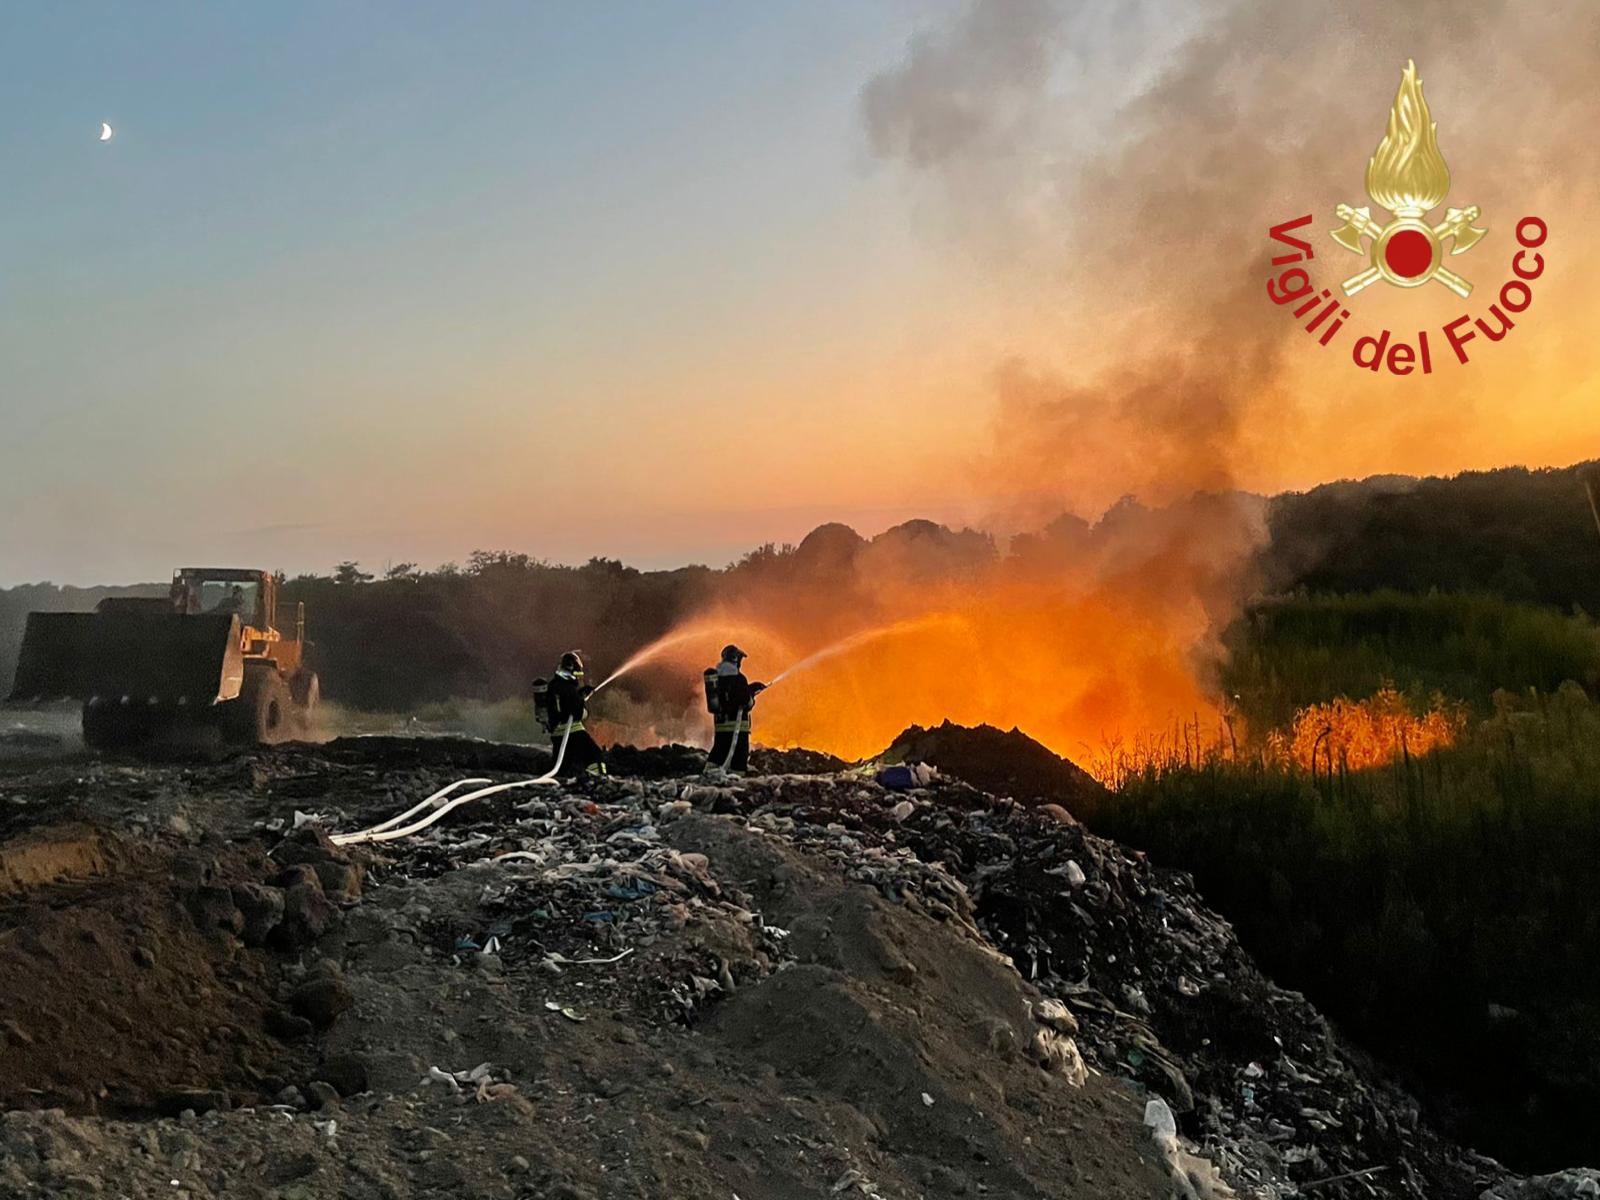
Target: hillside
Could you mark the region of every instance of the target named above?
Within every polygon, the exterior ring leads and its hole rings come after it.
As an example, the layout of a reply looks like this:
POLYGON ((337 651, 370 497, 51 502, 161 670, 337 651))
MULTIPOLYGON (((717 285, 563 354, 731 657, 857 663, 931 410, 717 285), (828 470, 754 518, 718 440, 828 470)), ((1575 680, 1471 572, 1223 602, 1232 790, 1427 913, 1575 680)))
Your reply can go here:
POLYGON ((1273 498, 1268 507, 1269 543, 1260 556, 1266 585, 1273 590, 1348 593, 1392 589, 1410 592, 1478 592, 1570 610, 1575 604, 1590 613, 1600 613, 1600 529, 1584 489, 1584 477, 1600 478, 1600 461, 1592 460, 1564 468, 1505 468, 1441 477, 1384 476, 1325 484, 1303 493, 1286 493, 1273 498))

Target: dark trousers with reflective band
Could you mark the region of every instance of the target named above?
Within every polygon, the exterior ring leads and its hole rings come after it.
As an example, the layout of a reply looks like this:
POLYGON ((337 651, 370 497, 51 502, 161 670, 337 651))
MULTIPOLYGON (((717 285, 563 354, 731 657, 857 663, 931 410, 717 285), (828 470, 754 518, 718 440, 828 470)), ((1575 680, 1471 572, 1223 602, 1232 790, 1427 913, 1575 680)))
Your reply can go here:
MULTIPOLYGON (((568 739, 559 774, 561 778, 573 778, 585 774, 606 774, 605 754, 581 724, 574 724, 568 739)), ((558 725, 552 735, 552 754, 560 753, 563 726, 558 725)))
POLYGON ((706 764, 707 768, 725 768, 733 772, 743 772, 747 770, 750 745, 750 723, 748 719, 735 722, 718 722, 715 727, 714 740, 706 764))

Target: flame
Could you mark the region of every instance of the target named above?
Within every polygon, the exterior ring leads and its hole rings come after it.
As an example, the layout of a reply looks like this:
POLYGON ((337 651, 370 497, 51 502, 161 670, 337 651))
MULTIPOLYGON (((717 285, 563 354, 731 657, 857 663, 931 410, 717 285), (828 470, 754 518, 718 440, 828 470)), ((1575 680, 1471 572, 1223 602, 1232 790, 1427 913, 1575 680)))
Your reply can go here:
POLYGON ((853 759, 876 753, 911 723, 1016 726, 1062 755, 1081 760, 1107 736, 1165 726, 1177 713, 1213 715, 1213 705, 1196 679, 1187 653, 1193 639, 1179 635, 1169 614, 1134 608, 1106 595, 1071 595, 1028 584, 985 585, 954 602, 958 605, 925 621, 901 622, 895 635, 863 642, 852 654, 830 657, 771 691, 757 717, 757 739, 771 745, 805 745, 853 759))
POLYGON ((1366 188, 1373 201, 1397 214, 1418 216, 1438 205, 1448 192, 1451 183, 1449 169, 1437 145, 1436 125, 1432 120, 1413 61, 1408 60, 1389 118, 1387 132, 1369 161, 1366 177, 1366 188))
POLYGON ((1291 731, 1269 735, 1267 749, 1269 758, 1283 765, 1293 764, 1307 770, 1339 767, 1355 770, 1384 765, 1405 755, 1420 756, 1455 744, 1465 730, 1468 718, 1465 708, 1436 699, 1430 710, 1420 715, 1412 713, 1404 697, 1392 687, 1384 687, 1366 700, 1354 701, 1342 698, 1299 711, 1291 731))
MULTIPOLYGON (((868 541, 835 526, 834 550, 810 541, 797 554, 744 565, 719 582, 714 601, 685 620, 700 636, 670 642, 639 689, 656 679, 674 691, 660 700, 670 708, 692 700, 683 683, 714 662, 717 646, 732 640, 749 652, 748 677, 776 684, 760 698, 754 717, 755 740, 767 746, 805 746, 854 760, 880 752, 909 724, 936 725, 945 720, 1020 729, 1057 752, 1090 767, 1107 742, 1134 740, 1195 721, 1209 728, 1221 719, 1202 665, 1216 653, 1215 632, 1233 613, 1238 579, 1253 543, 1254 509, 1236 497, 1211 497, 1178 511, 1123 507, 1095 528, 1071 525, 1000 548, 983 535, 909 526, 868 541)), ((709 718, 702 718, 700 733, 709 738, 709 718)))

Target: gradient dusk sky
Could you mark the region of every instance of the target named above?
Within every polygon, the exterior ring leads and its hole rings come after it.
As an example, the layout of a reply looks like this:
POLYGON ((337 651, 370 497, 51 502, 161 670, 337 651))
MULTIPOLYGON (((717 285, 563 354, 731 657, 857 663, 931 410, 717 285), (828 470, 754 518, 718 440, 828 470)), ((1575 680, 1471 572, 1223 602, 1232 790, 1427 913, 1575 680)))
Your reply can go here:
MULTIPOLYGON (((1144 322, 1180 293, 1189 311, 1232 301, 1240 268, 1183 214, 1184 191, 1235 170, 1224 231, 1262 259, 1266 224, 1361 197, 1361 175, 1407 55, 1417 54, 1461 195, 1484 205, 1495 237, 1471 257, 1488 299, 1504 275, 1515 211, 1538 200, 1569 239, 1552 263, 1591 257, 1592 149, 1553 173, 1559 144, 1540 114, 1588 122, 1593 102, 1514 80, 1496 118, 1482 82, 1514 68, 1478 41, 1397 27, 1357 34, 1361 55, 1331 49, 1341 18, 1248 25, 1250 3, 1133 3, 1112 19, 1091 5, 1038 1, 655 3, 12 4, 0 20, 0 582, 158 579, 182 561, 325 570, 341 559, 434 564, 485 546, 572 562, 603 554, 647 566, 727 559, 835 518, 870 533, 910 516, 982 521, 1015 499, 1018 471, 1061 470, 1049 500, 1092 509, 1152 481, 1113 473, 1098 445, 1131 444, 1166 416, 1127 393, 1083 436, 1084 464, 1052 442, 1009 458, 1007 387, 1043 378, 1052 412, 1150 347, 1144 322), (1178 162, 1158 183, 1177 206, 1130 243, 1121 227, 1146 162, 1172 158, 1150 131, 1186 114, 1186 86, 1238 114, 1294 112, 1271 129, 1216 128, 1218 156, 1178 162), (1200 78, 1199 58, 1220 30, 1246 28, 1241 51, 1200 78), (1109 244, 1126 244, 1127 279, 1106 265, 1109 244), (1300 153, 1338 134, 1338 161, 1300 153), (1350 89, 1349 116, 1326 105, 1333 85, 1350 89), (1533 139, 1502 155, 1499 139, 1531 126, 1533 139)), ((1291 364, 1265 390, 1295 399, 1293 427, 1261 429, 1255 409, 1231 408, 1244 430, 1194 482, 1277 488, 1344 474, 1574 460, 1596 452, 1595 351, 1578 327, 1594 283, 1556 270, 1522 330, 1485 354, 1481 372, 1414 385, 1398 415, 1394 392, 1285 345, 1291 364), (1488 393, 1510 379, 1540 381, 1538 399, 1501 412, 1488 393)), ((1592 17, 1552 4, 1517 48, 1552 47, 1557 69, 1593 92, 1592 17)), ((1430 294, 1422 314, 1377 297, 1374 321, 1440 323, 1450 304, 1430 294)), ((1266 276, 1250 263, 1248 325, 1284 317, 1255 295, 1266 276)))

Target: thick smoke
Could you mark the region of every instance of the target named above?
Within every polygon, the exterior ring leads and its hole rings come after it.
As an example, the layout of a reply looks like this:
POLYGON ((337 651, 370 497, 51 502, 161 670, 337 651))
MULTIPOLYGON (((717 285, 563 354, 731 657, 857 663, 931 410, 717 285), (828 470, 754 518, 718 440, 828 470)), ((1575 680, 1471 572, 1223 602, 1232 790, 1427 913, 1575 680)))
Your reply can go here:
MULTIPOLYGON (((1585 242, 1600 95, 1590 81, 1600 55, 1600 12, 1593 5, 1470 3, 1288 5, 1259 0, 1225 6, 1191 29, 1172 4, 1119 5, 1114 29, 1093 5, 976 0, 950 27, 918 38, 901 63, 866 85, 862 109, 871 146, 905 173, 917 198, 938 205, 955 251, 976 257, 978 276, 1000 277, 1042 312, 1018 330, 1015 362, 997 366, 996 452, 984 483, 1039 515, 1054 497, 1080 508, 1102 507, 1127 490, 1155 499, 1235 483, 1268 490, 1342 473, 1475 465, 1472 455, 1504 452, 1482 407, 1526 375, 1530 358, 1510 347, 1467 372, 1421 380, 1371 380, 1310 340, 1265 299, 1270 224, 1313 212, 1319 286, 1335 284, 1356 262, 1327 238, 1336 202, 1366 203, 1362 177, 1406 59, 1417 59, 1457 182, 1447 203, 1482 205, 1492 233, 1462 264, 1487 302, 1506 274, 1515 219, 1531 211, 1585 242), (1422 435, 1464 457, 1420 464, 1410 460, 1422 435)), ((1437 327, 1463 309, 1443 288, 1403 294, 1375 287, 1352 306, 1369 329, 1437 327)), ((1574 382, 1553 358, 1593 285, 1559 277, 1541 282, 1538 365, 1558 391, 1574 382)), ((1576 263, 1588 247, 1568 243, 1561 256, 1576 263)))
MULTIPOLYGON (((819 638, 953 614, 957 619, 887 636, 797 692, 771 699, 780 736, 858 752, 898 724, 941 716, 1014 722, 1062 750, 1157 734, 1197 712, 1215 721, 1205 667, 1219 631, 1254 585, 1249 569, 1263 536, 1262 508, 1243 493, 1343 472, 1403 469, 1423 430, 1469 454, 1470 414, 1526 367, 1508 353, 1477 371, 1430 380, 1372 380, 1318 345, 1265 299, 1271 225, 1311 211, 1317 286, 1332 286, 1353 268, 1328 236, 1335 202, 1365 203, 1362 177, 1406 58, 1417 58, 1458 180, 1450 202, 1482 204, 1500 242, 1470 259, 1488 301, 1504 275, 1516 218, 1536 210, 1563 227, 1595 152, 1584 139, 1600 101, 1586 81, 1600 45, 1600 16, 1590 7, 1471 3, 1287 5, 1249 0, 1188 28, 1168 5, 1119 6, 1115 21, 1088 4, 976 0, 948 27, 918 36, 900 63, 865 85, 861 105, 868 140, 981 287, 1016 317, 1011 350, 993 367, 993 443, 976 464, 974 491, 991 508, 992 552, 958 563, 923 540, 895 535, 887 559, 876 542, 849 556, 849 565, 761 593, 723 592, 722 608, 783 633, 789 655, 819 638), (1045 529, 1006 551, 1002 535, 1045 529)), ((1369 329, 1438 327, 1460 313, 1454 296, 1370 291, 1360 309, 1369 329)))

